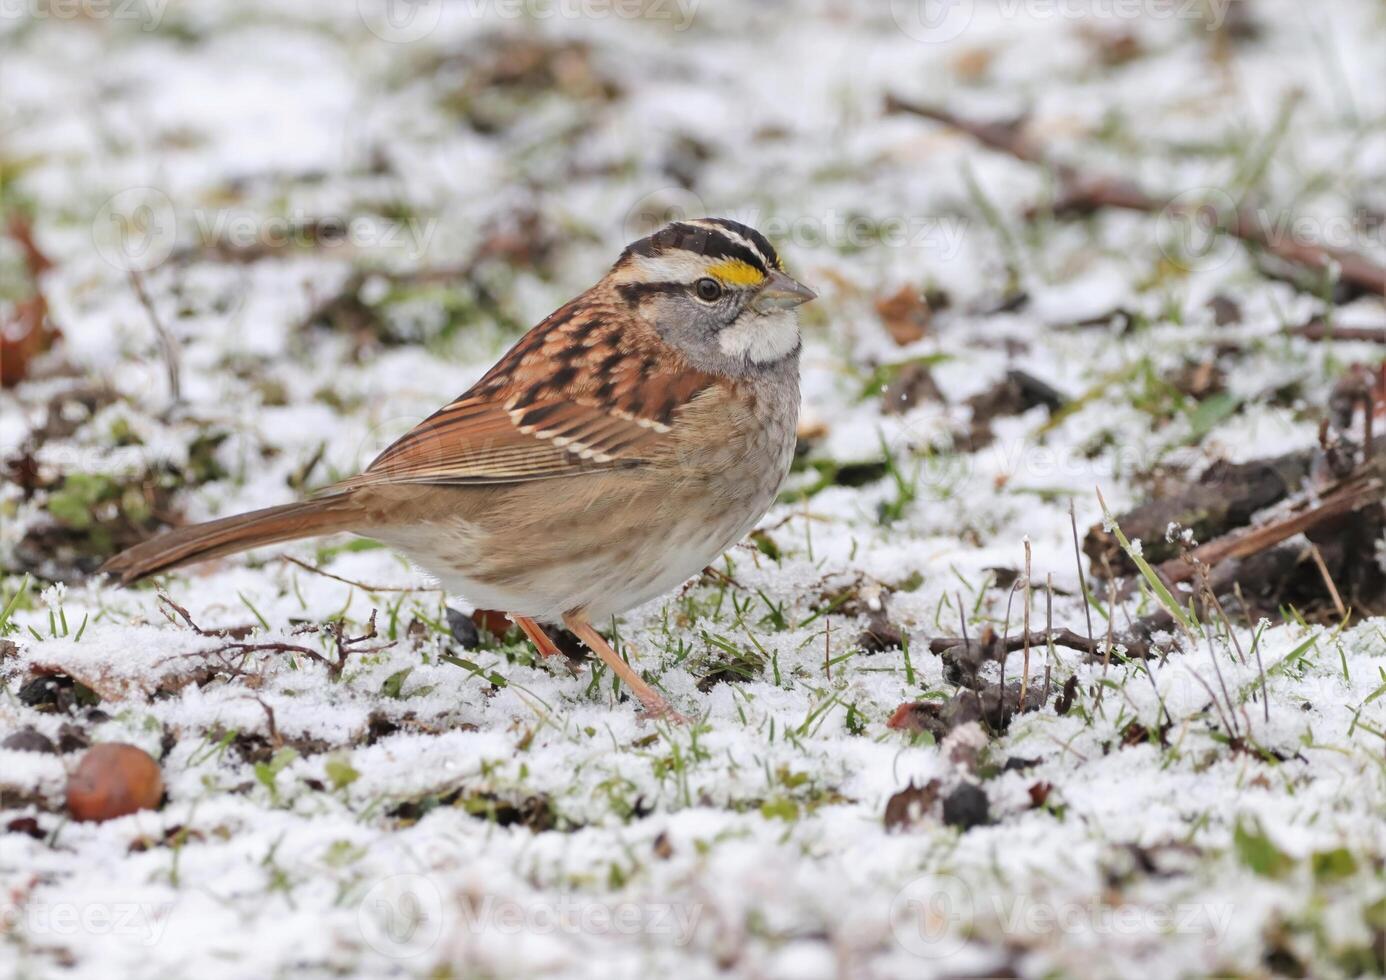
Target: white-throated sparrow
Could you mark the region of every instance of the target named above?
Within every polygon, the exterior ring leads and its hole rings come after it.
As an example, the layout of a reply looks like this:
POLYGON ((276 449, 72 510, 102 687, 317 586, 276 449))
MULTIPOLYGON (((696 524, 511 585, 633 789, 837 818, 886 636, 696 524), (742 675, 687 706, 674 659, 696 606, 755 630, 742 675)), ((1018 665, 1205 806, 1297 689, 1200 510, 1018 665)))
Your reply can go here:
POLYGON ((307 500, 174 530, 127 550, 102 567, 127 582, 178 566, 281 541, 345 531, 377 539, 404 553, 478 607, 507 610, 544 655, 557 651, 538 623, 565 623, 625 682, 654 716, 675 716, 668 704, 615 653, 592 624, 669 591, 701 570, 751 529, 772 503, 792 460, 799 403, 798 369, 800 338, 795 308, 815 295, 784 272, 776 251, 761 233, 729 219, 678 221, 627 247, 605 278, 534 327, 472 388, 388 447, 365 471, 307 500))

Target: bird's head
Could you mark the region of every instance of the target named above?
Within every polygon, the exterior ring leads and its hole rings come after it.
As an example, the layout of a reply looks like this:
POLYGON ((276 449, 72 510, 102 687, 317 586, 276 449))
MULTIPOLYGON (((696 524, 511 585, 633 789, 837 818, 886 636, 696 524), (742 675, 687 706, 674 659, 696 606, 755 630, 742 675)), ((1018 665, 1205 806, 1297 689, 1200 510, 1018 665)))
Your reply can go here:
POLYGON ((607 279, 618 295, 669 344, 701 370, 735 376, 752 373, 797 356, 801 345, 796 309, 817 295, 787 274, 775 249, 761 232, 729 219, 707 218, 671 223, 661 230, 626 247, 607 279))

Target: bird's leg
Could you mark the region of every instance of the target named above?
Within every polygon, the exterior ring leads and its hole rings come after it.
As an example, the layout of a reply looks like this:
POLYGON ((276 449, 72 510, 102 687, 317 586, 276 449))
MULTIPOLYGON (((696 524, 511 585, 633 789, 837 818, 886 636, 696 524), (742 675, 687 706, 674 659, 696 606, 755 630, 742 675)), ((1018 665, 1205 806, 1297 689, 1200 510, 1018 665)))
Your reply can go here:
POLYGON ((563 616, 565 625, 585 643, 618 677, 642 703, 647 714, 657 720, 663 719, 678 723, 688 723, 689 719, 677 712, 665 698, 646 683, 621 657, 592 625, 584 613, 568 613, 563 616))
POLYGON ((530 618, 509 614, 512 621, 518 625, 537 650, 540 655, 545 658, 556 655, 561 652, 554 642, 545 632, 538 622, 530 618))

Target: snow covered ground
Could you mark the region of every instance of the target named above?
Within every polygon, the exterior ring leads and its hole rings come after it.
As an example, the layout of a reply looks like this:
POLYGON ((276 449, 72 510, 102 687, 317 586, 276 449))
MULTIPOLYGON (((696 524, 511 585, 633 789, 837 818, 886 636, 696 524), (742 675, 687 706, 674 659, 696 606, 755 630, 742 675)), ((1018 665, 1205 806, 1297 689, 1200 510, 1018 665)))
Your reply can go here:
MULTIPOLYGON (((0 605, 0 736, 32 727, 60 751, 0 750, 0 968, 6 976, 776 976, 1359 974, 1386 963, 1386 620, 1276 617, 1147 661, 1032 649, 1028 685, 1049 699, 997 731, 964 724, 941 736, 888 726, 901 704, 946 702, 958 688, 929 639, 1020 626, 1025 595, 1010 586, 1032 549, 1033 627, 1044 624, 1046 576, 1054 577, 1054 624, 1087 634, 1068 511, 1073 501, 1080 535, 1101 518, 1095 487, 1117 513, 1147 499, 1150 471, 1312 448, 1333 382, 1372 346, 1286 337, 1333 293, 1275 279, 1238 243, 1205 238, 1177 216, 1107 211, 1073 221, 1051 216, 1052 175, 929 121, 882 111, 887 92, 989 121, 1029 114, 1026 133, 1058 158, 1196 201, 1218 188, 1300 216, 1304 235, 1386 259, 1386 9, 1378 0, 811 2, 507 0, 329 3, 0 0, 0 212, 27 214, 51 266, 40 283, 62 337, 0 401, 0 605), (625 243, 679 212, 730 216, 761 228, 822 299, 807 310, 802 460, 764 529, 697 582, 624 618, 616 633, 633 661, 698 723, 684 729, 642 724, 607 672, 539 662, 515 636, 467 644, 465 597, 445 597, 390 551, 338 539, 264 550, 123 591, 88 575, 103 555, 159 526, 287 501, 360 467, 395 436, 468 386, 526 327, 600 276, 625 243), (164 806, 98 825, 65 820, 62 788, 83 744, 133 742, 162 762, 164 806), (1016 368, 1052 385, 1067 405, 998 411, 978 434, 985 395, 1016 368), (1210 361, 1223 379, 1215 397, 1172 394, 1169 377, 1210 361), (928 328, 899 344, 875 307, 907 287, 901 306, 928 328)), ((0 240, 0 323, 30 287, 15 236, 0 240)), ((1368 296, 1337 308, 1336 323, 1381 323, 1384 303, 1368 296)), ((1156 605, 1138 593, 1115 611, 1118 628, 1156 605)), ((1107 598, 1099 586, 1094 630, 1106 634, 1107 598)))

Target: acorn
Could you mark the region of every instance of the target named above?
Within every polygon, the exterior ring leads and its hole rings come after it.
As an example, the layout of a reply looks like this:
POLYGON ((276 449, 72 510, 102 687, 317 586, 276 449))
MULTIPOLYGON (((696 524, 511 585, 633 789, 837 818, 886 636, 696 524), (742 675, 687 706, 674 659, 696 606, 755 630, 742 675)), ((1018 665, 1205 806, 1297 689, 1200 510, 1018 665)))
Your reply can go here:
POLYGON ((123 743, 104 743, 93 746, 84 753, 67 783, 67 808, 73 819, 80 821, 103 821, 126 815, 142 809, 157 809, 163 795, 163 782, 159 765, 151 756, 137 747, 123 743))

